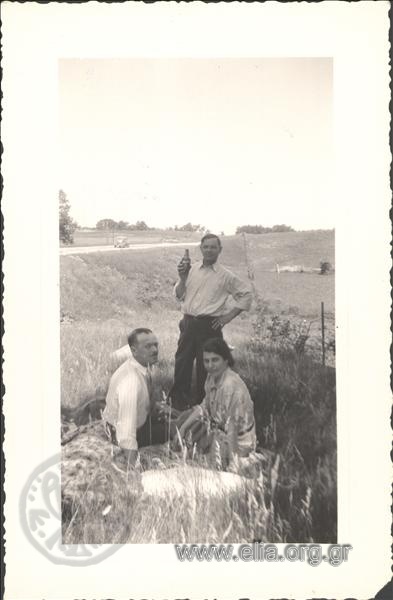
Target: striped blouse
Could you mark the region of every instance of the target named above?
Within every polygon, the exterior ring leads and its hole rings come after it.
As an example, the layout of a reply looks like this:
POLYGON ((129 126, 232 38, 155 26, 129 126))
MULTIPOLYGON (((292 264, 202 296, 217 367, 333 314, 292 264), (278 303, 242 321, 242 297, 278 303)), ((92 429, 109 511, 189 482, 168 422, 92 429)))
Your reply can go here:
POLYGON ((225 370, 217 382, 213 376, 209 374, 206 380, 205 387, 205 397, 201 403, 200 407, 204 415, 209 418, 211 424, 227 434, 233 426, 237 434, 237 441, 239 450, 254 450, 256 443, 255 425, 254 416, 254 406, 246 385, 238 374, 228 367, 225 370))

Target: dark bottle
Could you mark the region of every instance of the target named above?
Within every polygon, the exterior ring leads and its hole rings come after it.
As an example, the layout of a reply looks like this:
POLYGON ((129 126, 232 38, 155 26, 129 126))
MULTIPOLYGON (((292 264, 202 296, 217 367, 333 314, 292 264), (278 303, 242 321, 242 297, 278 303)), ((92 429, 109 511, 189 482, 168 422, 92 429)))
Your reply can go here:
POLYGON ((185 249, 185 252, 183 257, 181 261, 186 267, 186 273, 188 273, 191 267, 191 261, 189 253, 189 249, 185 249))

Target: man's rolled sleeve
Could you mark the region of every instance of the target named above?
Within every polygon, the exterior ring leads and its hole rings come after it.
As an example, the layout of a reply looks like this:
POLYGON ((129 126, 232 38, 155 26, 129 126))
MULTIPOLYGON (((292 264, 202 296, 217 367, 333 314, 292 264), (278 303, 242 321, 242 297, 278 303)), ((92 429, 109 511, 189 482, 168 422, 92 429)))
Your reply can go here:
POLYGON ((138 450, 138 445, 136 436, 137 432, 137 390, 138 382, 135 376, 127 379, 118 389, 118 400, 119 404, 118 419, 116 426, 116 433, 118 442, 120 447, 129 450, 138 450))
POLYGON ((248 311, 251 307, 252 299, 251 286, 247 283, 241 280, 240 278, 233 274, 231 274, 228 283, 228 290, 231 296, 233 297, 235 306, 241 310, 248 311))
POLYGON ((173 290, 173 294, 176 300, 180 302, 183 302, 185 298, 185 291, 183 294, 180 298, 177 295, 177 289, 180 282, 177 282, 174 286, 173 290))

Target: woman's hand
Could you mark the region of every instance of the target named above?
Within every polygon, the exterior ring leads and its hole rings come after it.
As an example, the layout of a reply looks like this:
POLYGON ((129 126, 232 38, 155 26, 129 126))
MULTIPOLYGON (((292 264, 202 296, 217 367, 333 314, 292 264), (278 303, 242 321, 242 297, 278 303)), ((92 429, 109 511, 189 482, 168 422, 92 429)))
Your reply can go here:
POLYGON ((181 426, 180 425, 179 432, 181 438, 184 438, 188 430, 196 421, 200 420, 202 414, 201 410, 199 406, 196 406, 181 426))

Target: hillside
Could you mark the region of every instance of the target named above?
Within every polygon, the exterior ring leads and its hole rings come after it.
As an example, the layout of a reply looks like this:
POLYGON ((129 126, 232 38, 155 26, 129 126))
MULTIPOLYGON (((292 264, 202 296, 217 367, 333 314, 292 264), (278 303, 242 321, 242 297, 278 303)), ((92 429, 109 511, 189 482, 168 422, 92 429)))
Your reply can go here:
MULTIPOLYGON (((246 234, 250 258, 256 270, 264 270, 275 269, 276 265, 301 265, 312 268, 318 268, 322 259, 334 264, 334 231, 306 231, 302 232, 272 233, 268 234, 246 234)), ((239 261, 240 256, 244 262, 244 243, 242 234, 226 238, 221 260, 230 266, 235 266, 239 261)))
MULTIPOLYGON (((182 250, 173 247, 138 250, 129 250, 61 257, 61 312, 77 320, 89 319, 128 318, 135 311, 145 309, 164 308, 170 312, 178 309, 171 292, 177 276, 176 266, 182 255, 182 250)), ((255 285, 270 312, 292 313, 307 317, 319 315, 321 301, 325 302, 326 312, 334 314, 334 275, 322 276, 316 273, 282 273, 278 277, 274 270, 277 263, 281 266, 290 265, 301 265, 318 269, 321 258, 334 264, 334 232, 297 232, 256 235, 247 235, 248 255, 254 271, 255 285)), ((247 268, 243 236, 223 237, 223 250, 220 261, 246 279, 247 268)), ((190 247, 191 261, 200 260, 199 247, 190 247)))

